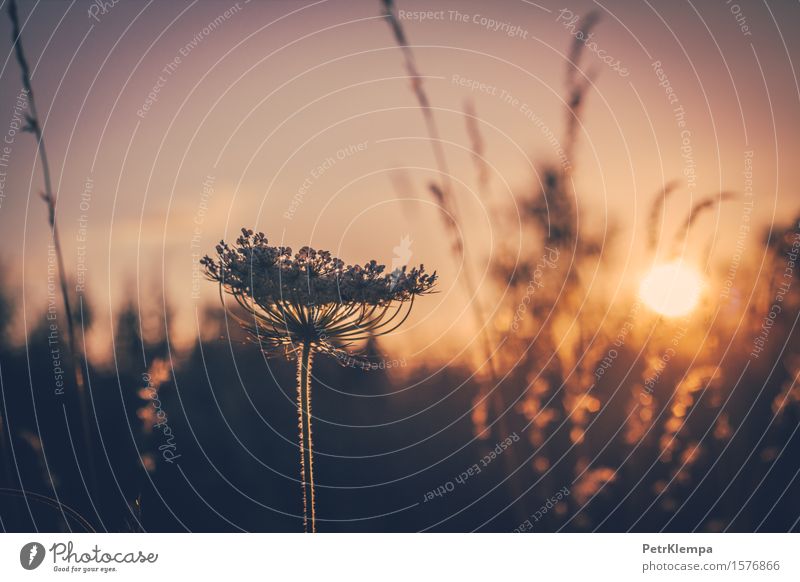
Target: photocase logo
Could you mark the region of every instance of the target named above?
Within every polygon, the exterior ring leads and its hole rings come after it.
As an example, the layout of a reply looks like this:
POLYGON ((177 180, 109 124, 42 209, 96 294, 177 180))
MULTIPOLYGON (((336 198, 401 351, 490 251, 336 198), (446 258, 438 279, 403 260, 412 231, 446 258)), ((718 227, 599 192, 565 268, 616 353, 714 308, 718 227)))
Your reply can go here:
POLYGON ((33 570, 40 566, 44 559, 46 551, 42 544, 35 542, 30 542, 23 546, 20 552, 20 562, 23 568, 27 570, 33 570))
POLYGON ((406 235, 401 238, 398 246, 393 247, 393 256, 390 269, 393 285, 396 285, 400 277, 402 268, 408 264, 412 256, 411 245, 413 241, 411 240, 410 235, 406 235))

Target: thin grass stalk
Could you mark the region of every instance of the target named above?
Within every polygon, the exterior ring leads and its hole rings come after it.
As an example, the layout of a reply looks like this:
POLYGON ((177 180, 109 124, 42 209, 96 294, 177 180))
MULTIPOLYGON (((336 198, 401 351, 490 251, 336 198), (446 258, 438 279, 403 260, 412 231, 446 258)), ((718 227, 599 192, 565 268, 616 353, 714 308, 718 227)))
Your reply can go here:
POLYGON ((404 30, 395 13, 395 8, 393 0, 383 0, 384 14, 394 35, 397 44, 403 53, 406 70, 411 79, 413 91, 421 109, 436 163, 442 176, 443 190, 448 194, 451 190, 451 183, 449 170, 437 125, 430 106, 430 101, 423 87, 423 81, 416 64, 413 52, 408 43, 404 30))
POLYGON ((677 191, 679 184, 676 180, 666 184, 653 201, 651 205, 647 224, 648 226, 648 251, 653 255, 661 237, 665 212, 666 203, 673 193, 677 191))
POLYGON ((673 241, 673 254, 677 254, 678 247, 689 235, 691 228, 698 218, 705 212, 716 208, 724 202, 732 200, 737 198, 736 193, 723 191, 717 195, 713 195, 703 199, 695 204, 690 210, 685 220, 676 232, 673 241))
MULTIPOLYGON (((393 0, 382 0, 387 21, 403 54, 406 69, 412 80, 412 88, 421 109, 436 163, 441 177, 441 187, 432 184, 430 190, 442 207, 441 216, 451 237, 451 244, 457 256, 463 256, 464 248, 455 227, 460 221, 458 209, 451 196, 452 192, 450 174, 437 125, 413 54, 402 26, 397 17, 393 0)), ((506 406, 501 390, 499 377, 492 353, 492 339, 487 328, 484 308, 473 280, 469 264, 465 260, 462 281, 467 291, 474 317, 477 321, 478 334, 494 390, 488 391, 485 382, 481 382, 481 396, 488 399, 495 415, 500 439, 508 437, 510 432, 505 412, 506 406)), ((522 489, 519 479, 517 454, 509 448, 503 456, 505 466, 508 473, 509 492, 514 501, 522 498, 522 489)), ((513 507, 517 519, 522 522, 527 516, 527 512, 516 502, 513 507)))
MULTIPOLYGON (((597 70, 590 70, 587 74, 580 76, 578 65, 585 50, 585 41, 600 19, 600 14, 595 11, 591 11, 581 19, 579 34, 576 34, 569 52, 567 62, 566 81, 568 101, 566 111, 566 123, 565 156, 571 165, 574 158, 574 146, 577 141, 577 135, 586 95, 597 74, 597 70)), ((571 173, 570 169, 566 169, 565 174, 571 173)))
POLYGON ((479 194, 488 201, 491 195, 490 186, 490 174, 489 167, 486 161, 485 152, 485 141, 480 130, 476 109, 472 100, 466 100, 464 106, 464 110, 466 129, 470 142, 473 163, 475 168, 479 194))
MULTIPOLYGON (((456 226, 460 221, 459 212, 451 197, 451 180, 444 150, 442 146, 436 122, 431 110, 430 103, 422 84, 422 78, 417 68, 413 52, 408 44, 406 35, 395 13, 395 6, 393 0, 383 0, 384 13, 393 32, 397 44, 402 50, 407 71, 412 78, 412 88, 422 111, 438 170, 441 176, 441 185, 431 183, 430 190, 436 200, 442 207, 442 215, 447 231, 451 237, 451 245, 457 257, 464 254, 464 246, 459 237, 456 226)), ((472 278, 470 266, 465 263, 463 282, 466 288, 473 314, 477 321, 479 333, 492 381, 495 386, 490 399, 498 413, 498 419, 503 438, 509 435, 503 413, 505 406, 499 388, 499 381, 492 356, 491 347, 492 342, 485 325, 485 311, 472 278)))
POLYGON ((12 25, 12 37, 16 58, 20 67, 23 85, 28 94, 28 104, 29 112, 26 117, 27 124, 25 130, 29 131, 35 136, 43 173, 44 189, 41 196, 48 208, 48 219, 58 267, 59 283, 67 321, 68 347, 73 363, 73 372, 79 399, 79 404, 91 483, 96 490, 96 480, 89 428, 89 415, 86 401, 82 351, 78 348, 75 336, 75 328, 67 281, 66 272, 56 218, 56 206, 57 200, 52 187, 51 174, 41 126, 39 119, 31 81, 31 72, 23 49, 20 24, 16 0, 9 0, 8 12, 12 25))

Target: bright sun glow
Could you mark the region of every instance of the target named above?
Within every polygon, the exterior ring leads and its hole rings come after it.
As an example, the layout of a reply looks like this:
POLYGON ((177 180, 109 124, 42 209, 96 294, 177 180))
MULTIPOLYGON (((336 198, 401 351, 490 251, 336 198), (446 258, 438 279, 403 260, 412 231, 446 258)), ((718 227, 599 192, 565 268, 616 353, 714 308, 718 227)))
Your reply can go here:
POLYGON ((686 315, 694 309, 698 303, 703 286, 702 278, 696 271, 678 262, 658 265, 652 268, 642 281, 639 291, 641 298, 649 308, 662 315, 669 317, 677 317, 686 315))

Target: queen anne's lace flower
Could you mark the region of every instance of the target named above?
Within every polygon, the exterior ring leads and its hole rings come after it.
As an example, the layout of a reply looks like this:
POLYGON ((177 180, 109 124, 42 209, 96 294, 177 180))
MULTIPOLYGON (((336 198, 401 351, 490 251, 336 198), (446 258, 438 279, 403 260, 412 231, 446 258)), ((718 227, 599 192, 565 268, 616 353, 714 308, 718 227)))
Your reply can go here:
POLYGON ((376 335, 381 335, 394 331, 407 318, 415 297, 430 292, 436 281, 436 273, 426 274, 423 267, 409 269, 404 267, 387 274, 385 267, 373 260, 363 265, 347 265, 329 252, 303 247, 293 255, 290 247, 270 246, 265 234, 243 229, 234 247, 222 241, 216 246, 217 258, 205 257, 201 260, 208 278, 219 283, 253 318, 243 323, 266 352, 273 353, 277 350, 293 356, 302 344, 309 343, 313 349, 338 355, 354 343, 376 335))
POLYGON ((320 351, 334 354, 343 366, 358 360, 346 350, 355 342, 391 332, 404 322, 410 312, 415 297, 430 292, 436 281, 436 274, 426 275, 422 266, 408 270, 404 267, 387 274, 384 266, 373 260, 364 265, 348 265, 328 252, 305 247, 293 256, 290 248, 269 246, 265 234, 243 229, 233 248, 223 241, 216 247, 218 258, 204 257, 201 262, 209 279, 220 284, 220 293, 228 291, 253 319, 241 321, 267 354, 280 352, 297 358, 297 398, 301 481, 303 485, 303 521, 305 531, 316 531, 311 400, 311 375, 313 355, 320 351))

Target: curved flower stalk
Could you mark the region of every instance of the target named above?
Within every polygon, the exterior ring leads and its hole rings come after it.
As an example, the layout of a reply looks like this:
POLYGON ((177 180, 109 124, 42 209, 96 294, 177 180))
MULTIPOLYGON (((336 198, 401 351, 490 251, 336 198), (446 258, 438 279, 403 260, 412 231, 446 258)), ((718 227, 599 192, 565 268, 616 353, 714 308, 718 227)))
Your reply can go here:
POLYGON ((311 529, 315 533, 315 501, 311 420, 311 372, 314 355, 320 352, 333 355, 341 365, 352 365, 359 362, 359 353, 353 346, 368 338, 390 333, 404 323, 410 313, 415 297, 431 292, 437 279, 436 273, 426 274, 423 266, 408 270, 404 267, 389 274, 374 260, 364 265, 347 265, 329 252, 303 247, 294 256, 290 247, 270 246, 264 234, 244 229, 233 247, 222 241, 216 246, 217 258, 206 256, 201 261, 208 279, 219 283, 221 298, 223 292, 230 294, 249 316, 238 320, 267 355, 281 355, 297 360, 297 396, 300 449, 301 480, 303 484, 304 530, 309 530, 309 509, 311 529))
MULTIPOLYGON (((44 140, 44 129, 39 118, 32 83, 32 72, 25 54, 22 42, 22 29, 16 0, 11 0, 7 8, 12 27, 13 48, 21 71, 23 89, 26 93, 28 110, 25 115, 26 123, 22 131, 31 133, 37 141, 37 150, 42 169, 44 187, 41 197, 47 206, 51 238, 56 258, 59 283, 67 325, 67 346, 72 359, 72 370, 77 391, 91 489, 97 490, 97 474, 95 468, 88 407, 86 400, 86 382, 84 376, 85 361, 76 337, 73 309, 68 288, 66 269, 61 246, 56 212, 58 197, 52 186, 51 172, 44 140)), ((83 301, 79 305, 83 316, 83 301)))

